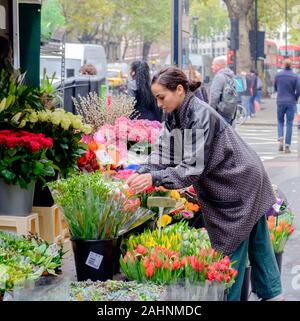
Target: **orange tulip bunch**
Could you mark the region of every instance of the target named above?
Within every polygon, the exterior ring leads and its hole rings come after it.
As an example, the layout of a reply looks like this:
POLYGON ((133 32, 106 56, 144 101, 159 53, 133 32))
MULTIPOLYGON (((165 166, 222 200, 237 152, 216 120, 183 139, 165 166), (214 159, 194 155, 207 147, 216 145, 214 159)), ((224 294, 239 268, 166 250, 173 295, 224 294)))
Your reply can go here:
POLYGON ((291 212, 287 212, 287 213, 280 216, 274 217, 276 216, 269 216, 267 222, 273 247, 275 253, 279 253, 283 252, 286 243, 289 237, 294 231, 295 228, 292 225, 292 214, 291 212))

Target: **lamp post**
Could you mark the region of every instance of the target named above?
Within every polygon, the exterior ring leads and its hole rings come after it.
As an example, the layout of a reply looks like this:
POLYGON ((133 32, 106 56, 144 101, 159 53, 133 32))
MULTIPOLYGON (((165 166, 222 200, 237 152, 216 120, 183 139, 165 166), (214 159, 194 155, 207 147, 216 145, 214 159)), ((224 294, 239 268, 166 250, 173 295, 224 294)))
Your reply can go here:
POLYGON ((285 0, 285 58, 288 58, 288 53, 287 49, 288 39, 287 40, 288 36, 287 30, 288 24, 287 17, 288 13, 287 0, 285 0))
POLYGON ((211 26, 210 31, 211 44, 212 58, 215 58, 215 33, 213 28, 211 26))
POLYGON ((192 17, 193 23, 193 30, 192 47, 192 52, 196 54, 198 53, 198 25, 199 17, 195 16, 192 17))
POLYGON ((254 62, 255 70, 257 70, 257 64, 258 42, 258 9, 257 0, 255 0, 255 8, 254 21, 255 37, 255 55, 254 62))

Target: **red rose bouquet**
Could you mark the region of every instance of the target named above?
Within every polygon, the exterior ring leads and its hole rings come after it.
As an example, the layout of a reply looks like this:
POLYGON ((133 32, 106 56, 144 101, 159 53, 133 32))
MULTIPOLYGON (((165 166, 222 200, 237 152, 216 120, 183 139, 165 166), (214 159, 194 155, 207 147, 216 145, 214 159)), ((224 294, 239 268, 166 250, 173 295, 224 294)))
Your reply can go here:
POLYGON ((22 188, 26 188, 29 183, 45 176, 54 176, 54 165, 46 158, 45 154, 48 149, 52 147, 53 141, 51 137, 45 137, 45 135, 40 133, 36 134, 25 131, 3 130, 0 130, 0 177, 8 184, 20 185, 22 188))

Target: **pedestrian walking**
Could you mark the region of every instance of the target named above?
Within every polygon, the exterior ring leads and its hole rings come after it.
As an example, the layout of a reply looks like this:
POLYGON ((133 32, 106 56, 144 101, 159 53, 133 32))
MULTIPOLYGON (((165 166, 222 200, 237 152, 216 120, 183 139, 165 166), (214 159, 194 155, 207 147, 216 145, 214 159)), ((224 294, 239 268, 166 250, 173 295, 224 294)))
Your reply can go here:
POLYGON ((245 108, 247 112, 247 118, 249 119, 251 115, 250 101, 251 97, 251 80, 249 74, 244 71, 242 71, 241 74, 244 84, 244 89, 240 94, 241 98, 241 102, 242 104, 245 108))
POLYGON ((238 275, 235 283, 229 292, 228 300, 240 300, 241 291, 248 255, 251 264, 255 286, 258 296, 263 299, 278 300, 282 299, 280 276, 270 238, 265 214, 276 202, 271 183, 260 159, 254 151, 247 145, 227 122, 211 107, 194 96, 193 92, 196 88, 194 82, 189 82, 186 76, 179 68, 169 67, 163 69, 153 77, 151 88, 159 106, 168 114, 157 147, 149 156, 148 161, 139 168, 137 172, 126 181, 129 186, 138 193, 151 185, 164 187, 168 189, 178 189, 194 185, 204 216, 205 223, 213 248, 229 256, 231 260, 237 262, 234 267, 238 270, 238 275), (185 146, 183 153, 177 152, 176 146, 185 146), (201 138, 197 135, 199 131, 203 134, 201 138), (172 144, 168 141, 172 137, 172 144), (184 140, 187 136, 191 140, 184 140))
POLYGON ((130 78, 128 82, 127 89, 128 95, 134 97, 136 101, 135 108, 138 114, 136 118, 160 121, 162 120, 162 114, 161 110, 157 107, 155 99, 151 92, 150 81, 151 83, 149 65, 144 61, 135 61, 131 64, 130 71, 130 78))
POLYGON ((257 92, 257 78, 255 70, 251 70, 250 73, 249 78, 250 76, 250 84, 251 82, 250 89, 250 112, 251 112, 250 116, 253 117, 254 117, 256 112, 255 103, 255 99, 257 92))
POLYGON ((226 59, 221 56, 213 59, 212 65, 212 70, 215 75, 212 81, 210 89, 210 97, 209 102, 210 106, 214 108, 231 126, 235 118, 238 101, 238 96, 236 90, 234 79, 234 73, 228 68, 226 68, 226 59))
POLYGON ((261 78, 258 73, 259 72, 256 72, 257 82, 256 87, 256 91, 255 102, 256 100, 259 104, 261 103, 261 99, 262 93, 263 83, 261 78))
POLYGON ((300 80, 297 74, 292 71, 291 66, 291 61, 287 59, 284 62, 284 70, 283 70, 276 74, 275 78, 274 87, 275 92, 277 92, 277 114, 279 151, 284 151, 289 154, 292 150, 290 149, 292 137, 293 123, 296 110, 296 105, 298 100, 300 96, 300 80), (285 142, 284 139, 284 131, 285 117, 286 119, 286 125, 285 142))

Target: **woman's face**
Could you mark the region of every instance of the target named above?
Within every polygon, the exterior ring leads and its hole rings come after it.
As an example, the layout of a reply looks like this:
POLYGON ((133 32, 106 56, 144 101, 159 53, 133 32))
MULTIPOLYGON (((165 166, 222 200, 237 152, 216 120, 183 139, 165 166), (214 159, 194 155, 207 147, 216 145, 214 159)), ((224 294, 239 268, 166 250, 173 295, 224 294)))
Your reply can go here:
POLYGON ((178 85, 175 91, 171 91, 169 90, 165 87, 157 83, 154 83, 151 87, 152 92, 157 101, 158 107, 162 109, 164 112, 168 113, 172 112, 178 108, 179 108, 183 101, 185 96, 185 92, 183 87, 182 85, 178 85))

